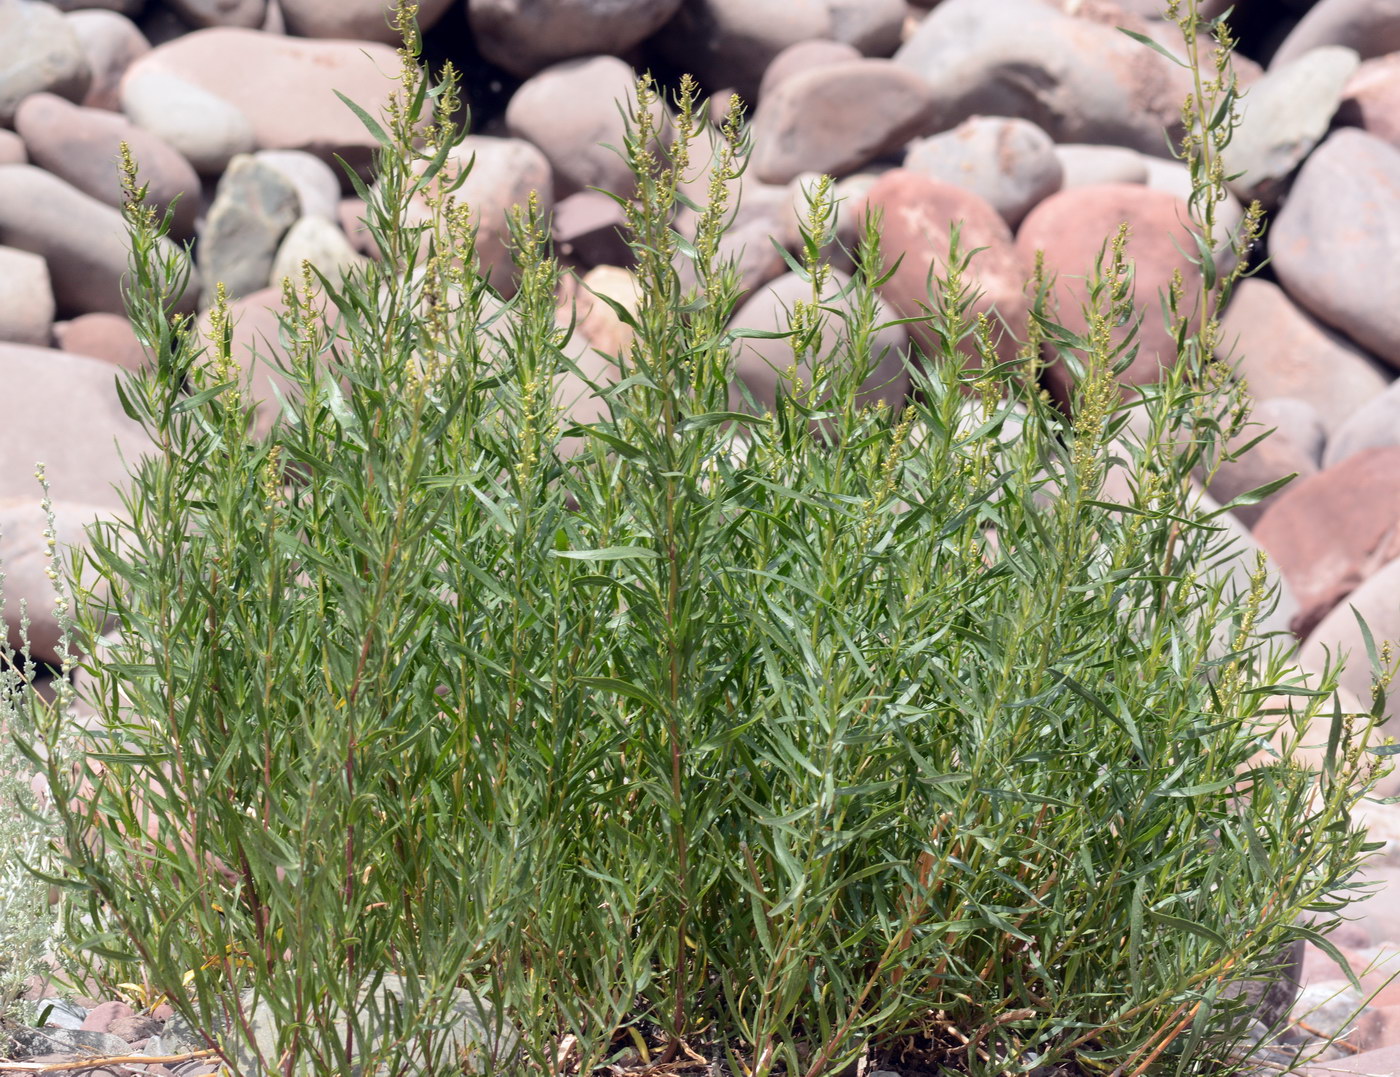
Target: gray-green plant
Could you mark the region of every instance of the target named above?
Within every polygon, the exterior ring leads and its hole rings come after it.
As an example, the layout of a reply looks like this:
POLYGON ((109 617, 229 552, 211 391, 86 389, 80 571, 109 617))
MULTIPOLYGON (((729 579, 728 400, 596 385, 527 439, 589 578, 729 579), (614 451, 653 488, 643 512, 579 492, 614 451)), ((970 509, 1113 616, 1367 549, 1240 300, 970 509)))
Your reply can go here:
POLYGON ((590 1072, 602 1065, 714 1060, 736 1074, 820 1077, 863 1057, 915 1059, 967 1072, 1222 1073, 1247 1053, 1248 985, 1270 976, 1289 941, 1326 941, 1369 846, 1349 815, 1376 775, 1367 740, 1380 713, 1335 716, 1320 772, 1295 757, 1336 680, 1300 687, 1283 648, 1255 631, 1272 600, 1261 565, 1243 594, 1220 568, 1234 554, 1191 479, 1218 466, 1247 413, 1215 353, 1220 309, 1260 229, 1257 209, 1229 241, 1239 264, 1216 272, 1219 151, 1233 124, 1228 31, 1190 4, 1179 16, 1197 79, 1186 122, 1200 273, 1163 298, 1180 354, 1159 383, 1122 391, 1139 320, 1123 231, 1108 240, 1088 288, 1086 331, 1058 325, 1044 272, 1030 283, 1031 332, 1015 361, 998 360, 993 319, 972 316, 971 259, 954 232, 945 274, 931 280, 927 315, 941 347, 909 358, 917 390, 902 409, 856 404, 870 370, 883 265, 877 213, 864 222, 847 307, 822 306, 835 213, 827 183, 816 185, 792 263, 814 297, 791 312, 792 363, 771 412, 730 407, 738 272, 718 253, 749 147, 737 104, 715 129, 688 78, 674 95, 671 135, 658 128, 655 85, 639 83, 622 152, 637 180, 622 206, 642 294, 636 310, 599 296, 630 331, 599 421, 576 425, 555 405, 562 378, 580 376, 555 299, 559 271, 536 203, 513 217, 518 288, 507 302, 477 270, 469 208, 455 196, 456 75, 422 73, 407 7, 400 91, 381 121, 359 113, 381 145, 373 188, 353 176, 382 257, 333 284, 310 268, 285 288, 285 392, 270 433, 257 439, 223 300, 205 340, 174 307, 188 277, 127 163, 131 318, 153 361, 121 382, 123 403, 151 434, 116 522, 93 526, 74 640, 103 732, 74 731, 66 709, 26 700, 42 743, 81 738, 77 763, 20 745, 54 790, 72 958, 99 984, 146 979, 237 1073, 460 1072, 444 1047, 451 990, 466 987, 496 1027, 484 1065, 495 1072, 590 1072), (1074 371, 1074 401, 1062 410, 1036 386, 1044 355, 1074 371), (370 1018, 361 1002, 386 973, 403 978, 402 1003, 370 1018), (248 1066, 255 1005, 276 1016, 276 1045, 248 1066), (1200 73, 1198 39, 1215 36, 1214 75, 1200 73), (1298 701, 1285 720, 1265 714, 1280 694, 1298 701), (680 207, 694 211, 693 233, 671 226, 680 207))

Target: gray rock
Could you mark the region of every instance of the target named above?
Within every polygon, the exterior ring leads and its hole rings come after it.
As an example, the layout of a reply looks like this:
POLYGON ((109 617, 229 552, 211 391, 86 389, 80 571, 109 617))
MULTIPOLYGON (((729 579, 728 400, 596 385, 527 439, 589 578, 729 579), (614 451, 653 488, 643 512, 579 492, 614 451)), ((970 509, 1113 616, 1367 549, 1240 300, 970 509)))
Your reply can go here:
POLYGON ((8 247, 0 247, 0 340, 37 346, 48 346, 52 334, 55 304, 48 268, 44 258, 33 253, 8 247))
POLYGON ((192 26, 202 28, 221 26, 241 27, 253 29, 260 28, 266 16, 267 0, 166 0, 167 4, 192 26))
POLYGON ((1341 45, 1355 50, 1364 59, 1400 51, 1400 0, 1320 0, 1300 20, 1277 50, 1271 61, 1271 68, 1287 64, 1313 49, 1323 45, 1341 45))
POLYGON ((91 68, 78 40, 60 12, 49 4, 32 0, 0 0, 0 125, 11 126, 18 104, 30 94, 47 91, 74 101, 81 101, 91 84, 91 68))
MULTIPOLYGON (((480 1070, 490 1063, 493 1070, 507 1062, 518 1051, 520 1033, 506 1020, 497 1017, 484 1000, 474 999, 468 991, 458 988, 453 990, 447 1028, 434 1034, 435 1059, 424 1058, 421 1044, 416 1044, 407 1057, 410 1066, 441 1065, 451 1058, 454 1073, 460 1064, 454 1060, 459 1056, 472 1073, 480 1070)), ((244 991, 240 1003, 248 1011, 253 1043, 246 1043, 241 1035, 232 1041, 234 1060, 242 1072, 253 1077, 263 1077, 273 1072, 262 1061, 276 1059, 277 1023, 269 1005, 260 999, 255 1002, 250 991, 244 991)), ((379 1024, 389 995, 401 1000, 404 994, 404 980, 395 974, 387 974, 372 996, 366 988, 358 1009, 360 1024, 373 1031, 379 1024)), ((168 1021, 162 1037, 162 1047, 204 1047, 204 1040, 179 1015, 168 1021)), ((344 1016, 335 1018, 336 1031, 343 1035, 347 1026, 344 1016)), ((382 1065, 373 1070, 376 1075, 386 1072, 382 1065)), ((357 1066, 354 1073, 360 1075, 364 1066, 357 1066)))
POLYGON ((1064 171, 1049 136, 1032 122, 1011 117, 972 117, 950 131, 915 141, 910 145, 902 167, 969 190, 981 196, 997 210, 1013 230, 1035 205, 1061 188, 1064 171))
POLYGON ((296 150, 260 150, 253 154, 256 160, 276 170, 286 178, 297 191, 303 216, 320 216, 332 221, 336 221, 341 194, 340 175, 331 165, 308 152, 296 150))
POLYGON ((931 89, 921 77, 885 59, 863 59, 797 73, 783 81, 760 103, 753 120, 754 148, 751 164, 758 179, 771 183, 786 183, 802 172, 813 171, 842 176, 904 146, 910 139, 929 129, 932 101, 931 89))
POLYGON ((812 39, 799 42, 787 47, 770 62, 764 72, 759 86, 757 99, 760 103, 767 98, 781 82, 800 72, 829 67, 835 64, 861 59, 861 53, 852 45, 824 39, 812 39))
POLYGON ((1062 166, 1062 189, 1103 184, 1132 183, 1147 184, 1148 172, 1143 156, 1135 151, 1116 146, 1081 144, 1061 144, 1054 147, 1055 154, 1062 166))
MULTIPOLYGON (((80 191, 60 178, 31 165, 0 165, 0 243, 42 255, 48 263, 58 315, 69 316, 94 311, 125 313, 122 280, 127 271, 128 251, 126 228, 120 211, 80 191)), ((193 281, 177 309, 193 310, 198 284, 193 281)))
POLYGON ((116 1056, 127 1053, 128 1045, 118 1037, 105 1033, 80 1029, 52 1028, 37 1029, 19 1028, 9 1033, 17 1051, 18 1060, 44 1055, 68 1054, 75 1055, 95 1054, 116 1056))
POLYGON ((467 15, 483 57, 518 76, 526 78, 552 64, 574 57, 596 54, 623 54, 650 36, 670 19, 681 6, 681 0, 467 0, 467 15))
POLYGON ((835 41, 850 44, 867 57, 889 57, 898 48, 907 8, 904 0, 826 0, 830 19, 830 35, 835 41))
POLYGON ((131 70, 123 79, 119 91, 122 109, 134 123, 160 136, 183 155, 197 171, 206 176, 218 175, 235 155, 251 152, 255 147, 254 130, 241 110, 202 88, 165 70, 131 70))
POLYGON ((1013 116, 1036 122, 1055 142, 1114 144, 1164 156, 1168 153, 1163 129, 1175 136, 1180 132, 1180 106, 1189 89, 1189 73, 1117 31, 1114 26, 1064 14, 1042 0, 942 0, 894 55, 895 62, 922 75, 934 87, 934 130, 945 130, 975 114, 1013 116))
POLYGON ((283 237, 300 216, 297 189, 278 171, 246 154, 235 158, 221 179, 198 244, 197 256, 206 286, 201 296, 201 308, 212 304, 216 282, 222 282, 230 299, 260 290, 268 285, 273 262, 283 237))
POLYGON ((119 84, 126 70, 136 59, 150 51, 150 44, 135 23, 118 11, 98 9, 83 9, 70 12, 65 18, 88 62, 92 75, 88 90, 81 102, 84 106, 115 111, 120 111, 119 84))
POLYGON ((307 261, 324 275, 333 285, 337 285, 345 273, 366 263, 368 259, 353 248, 349 240, 336 223, 319 216, 304 216, 294 223, 284 236, 273 260, 270 276, 272 286, 278 286, 284 277, 290 277, 294 283, 301 281, 301 262, 307 261))
POLYGON ((1365 450, 1400 445, 1400 381, 1396 381, 1372 400, 1364 404, 1338 425, 1329 438, 1323 457, 1323 468, 1329 469, 1365 450))
POLYGON ((1322 46, 1286 63, 1274 65, 1266 75, 1253 84, 1238 105, 1240 122, 1222 156, 1227 174, 1245 173, 1230 184, 1232 192, 1244 201, 1258 198, 1269 206, 1276 202, 1286 180, 1325 134, 1342 98, 1344 87, 1359 65, 1359 57, 1352 49, 1336 46, 1322 46))
POLYGON ((508 133, 532 143, 545 155, 553 171, 556 195, 561 196, 592 186, 622 194, 630 193, 635 181, 623 158, 602 144, 622 148, 624 125, 618 106, 630 110, 635 102, 635 73, 629 64, 613 56, 594 56, 561 62, 543 70, 521 85, 507 105, 505 117, 508 133))
POLYGON ((1269 241, 1274 271, 1289 296, 1319 319, 1336 328, 1386 362, 1400 366, 1400 282, 1394 237, 1400 234, 1400 149, 1358 130, 1344 127, 1331 134, 1306 160, 1270 230, 1269 241))
POLYGON ((1327 427, 1318 409, 1310 401, 1289 397, 1271 397, 1266 399, 1257 399, 1251 415, 1252 420, 1266 428, 1276 428, 1276 436, 1288 440, 1316 467, 1320 467, 1327 440, 1327 427))

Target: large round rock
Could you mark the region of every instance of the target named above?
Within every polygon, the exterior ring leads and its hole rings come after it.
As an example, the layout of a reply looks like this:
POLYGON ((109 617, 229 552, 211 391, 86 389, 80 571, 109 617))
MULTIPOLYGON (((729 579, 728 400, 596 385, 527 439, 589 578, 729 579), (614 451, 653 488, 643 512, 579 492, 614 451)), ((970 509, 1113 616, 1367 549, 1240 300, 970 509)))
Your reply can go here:
POLYGON ((1354 49, 1365 59, 1400 51, 1400 0, 1320 0, 1300 20, 1274 54, 1270 67, 1277 67, 1295 60, 1310 50, 1325 45, 1341 45, 1354 49))
MULTIPOLYGON (((302 37, 369 41, 395 45, 400 43, 400 36, 391 26, 389 18, 393 5, 382 0, 280 0, 280 6, 289 32, 302 37)), ((418 0, 416 18, 419 28, 426 31, 436 24, 451 5, 452 0, 418 0)))
POLYGON ((912 143, 904 160, 905 168, 975 192, 998 210, 1014 230, 1035 205, 1061 188, 1064 170, 1049 136, 1033 123, 1016 117, 973 117, 951 130, 912 143))
POLYGON ((115 111, 120 109, 118 87, 126 70, 134 60, 150 51, 151 46, 139 29, 130 19, 115 11, 96 9, 86 9, 71 12, 64 18, 78 42, 90 66, 92 75, 88 90, 81 102, 84 106, 115 111))
POLYGON ((76 37, 60 12, 50 5, 36 0, 0 0, 0 126, 10 126, 19 103, 30 94, 47 91, 75 101, 81 100, 89 88, 92 70, 76 37))
MULTIPOLYGON (((601 53, 621 54, 643 41, 668 21, 682 5, 679 0, 493 0, 467 0, 468 17, 482 56, 517 76, 527 77, 552 64, 573 57, 601 53)), ((291 22, 291 9, 307 0, 293 0, 287 11, 291 22)))
POLYGON ((1400 234, 1400 149, 1357 129, 1342 128, 1329 135, 1304 164, 1269 233, 1273 269, 1288 294, 1318 318, 1340 330, 1384 361, 1400 367, 1400 261, 1396 258, 1395 237, 1400 234))

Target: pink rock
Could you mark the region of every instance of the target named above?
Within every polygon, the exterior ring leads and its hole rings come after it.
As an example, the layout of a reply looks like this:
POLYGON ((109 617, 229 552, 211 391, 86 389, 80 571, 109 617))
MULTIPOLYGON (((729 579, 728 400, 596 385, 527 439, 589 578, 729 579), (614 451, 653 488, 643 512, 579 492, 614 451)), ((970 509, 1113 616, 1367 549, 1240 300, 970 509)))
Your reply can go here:
MULTIPOLYGON (((0 244, 31 251, 46 258, 59 314, 68 316, 94 311, 125 312, 121 283, 127 271, 128 251, 126 228, 120 212, 43 170, 30 165, 0 165, 0 244)), ((191 311, 198 291, 187 290, 178 309, 191 311)))
POLYGON ((166 0, 167 4, 191 25, 198 28, 225 27, 260 28, 266 15, 267 0, 166 0))
POLYGON ((28 156, 22 139, 13 131, 0 129, 0 164, 23 164, 28 163, 28 156))
POLYGON ((1014 230, 1035 205, 1062 187, 1063 169, 1049 136, 1032 122, 1016 118, 973 116, 952 130, 910 143, 903 167, 970 190, 983 198, 1002 215, 1014 230))
POLYGON ((1136 151, 1114 146, 1069 143, 1056 145, 1054 151, 1062 166, 1062 188, 1105 184, 1136 183, 1146 184, 1149 175, 1143 156, 1136 151))
MULTIPOLYGON (((397 46, 401 39, 389 23, 394 4, 385 0, 280 0, 280 8, 289 32, 302 37, 372 41, 397 46)), ((419 0, 416 18, 420 29, 426 31, 436 24, 451 4, 451 0, 419 0)))
POLYGON ((1400 148, 1355 128, 1342 128, 1332 133, 1306 160, 1268 234, 1274 272, 1290 297, 1321 320, 1338 329, 1384 361, 1400 367, 1400 280, 1392 238, 1400 232, 1400 148))
POLYGON ((1305 400, 1316 408, 1330 434, 1387 387, 1386 373, 1374 360, 1301 310, 1277 285, 1257 277, 1240 281, 1221 320, 1221 339, 1239 376, 1245 380, 1254 399, 1287 397, 1305 400))
POLYGON ((256 149, 305 149, 333 165, 337 153, 356 168, 368 169, 377 142, 336 95, 338 90, 372 116, 379 116, 397 84, 388 76, 399 68, 396 51, 382 44, 354 41, 320 41, 287 37, 245 29, 219 27, 191 33, 156 48, 131 66, 123 83, 124 103, 126 85, 141 76, 158 72, 181 79, 239 110, 250 124, 256 149), (259 77, 250 79, 247 73, 255 71, 259 77))
MULTIPOLYGON (((1235 460, 1221 463, 1206 489, 1214 499, 1223 504, 1276 480, 1295 475, 1294 484, 1317 473, 1318 467, 1306 444, 1276 426, 1268 414, 1270 402, 1263 402, 1256 407, 1250 423, 1233 444, 1239 448, 1270 429, 1275 431, 1235 460)), ((1272 505, 1292 488, 1291 484, 1253 504, 1237 506, 1230 511, 1246 526, 1252 526, 1272 505)))
POLYGON ((753 119, 754 148, 751 165, 760 181, 783 184, 803 172, 811 171, 843 176, 884 154, 892 152, 929 128, 932 92, 921 77, 885 59, 862 59, 796 73, 780 83, 760 102, 753 119))
POLYGON ((1329 1077, 1334 1074, 1352 1074, 1379 1077, 1400 1073, 1400 1046, 1389 1046, 1374 1050, 1370 1050, 1348 1057, 1310 1064, 1295 1072, 1301 1077, 1329 1077))
POLYGON ((139 57, 150 51, 150 44, 137 26, 122 13, 97 8, 71 11, 65 18, 86 57, 92 73, 91 85, 80 103, 88 107, 118 111, 120 107, 118 88, 126 69, 139 57))
POLYGON ((117 1001, 106 1001, 91 1009, 88 1013, 81 1026, 85 1030, 99 1032, 107 1032, 114 1021, 120 1018, 128 1018, 134 1016, 135 1012, 131 1006, 123 1002, 117 1001))
MULTIPOLYGON (((1049 197, 1029 214, 1017 235, 1017 247, 1028 262, 1044 249, 1047 269, 1057 274, 1056 290, 1060 323, 1078 333, 1087 326, 1081 308, 1088 294, 1084 277, 1091 273, 1100 248, 1113 236, 1121 222, 1128 222, 1130 230, 1126 253, 1135 264, 1135 292, 1137 305, 1144 315, 1138 337, 1138 355, 1121 379, 1128 385, 1158 381, 1162 367, 1176 363, 1175 343, 1163 323, 1158 295, 1169 286, 1174 272, 1180 271, 1186 280, 1188 296, 1198 275, 1181 252, 1195 248, 1181 222, 1187 219, 1187 205, 1171 194, 1131 183, 1067 189, 1049 197)), ((1057 392, 1067 394, 1069 383, 1066 369, 1058 364, 1046 371, 1057 392)))
POLYGON ((635 102, 635 71, 625 62, 613 56, 594 56, 561 62, 543 70, 518 87, 505 111, 506 126, 511 134, 534 144, 544 154, 553 170, 556 192, 559 197, 593 186, 625 195, 633 189, 633 175, 623 159, 605 144, 622 149, 624 126, 618 103, 630 112, 635 102))
POLYGON ((15 109, 30 94, 48 91, 76 101, 83 98, 91 84, 91 70, 76 37, 60 12, 48 4, 29 0, 0 0, 0 126, 12 126, 15 109))
POLYGON ((790 45, 772 59, 765 70, 758 90, 757 101, 762 102, 783 82, 795 74, 830 67, 836 64, 861 59, 861 52, 853 46, 840 42, 823 39, 809 39, 790 45))
POLYGON ((25 100, 16 113, 16 128, 25 140, 31 162, 58 176, 90 196, 118 208, 124 201, 118 164, 120 146, 125 141, 138 165, 140 183, 147 185, 150 204, 162 213, 173 201, 177 204, 171 232, 177 238, 191 238, 201 201, 201 185, 195 170, 182 155, 157 135, 137 127, 119 113, 76 106, 52 94, 35 94, 25 100))
POLYGON ((1340 423, 1330 437, 1324 452, 1323 466, 1330 469, 1363 450, 1400 444, 1400 381, 1396 381, 1340 423))
MULTIPOLYGON (((1340 678, 1341 685, 1362 700, 1370 701, 1372 676, 1367 652, 1353 610, 1365 620, 1378 647, 1386 640, 1400 640, 1400 559, 1391 561, 1370 575, 1338 605, 1320 621, 1304 641, 1298 655, 1298 664, 1306 670, 1321 670, 1330 652, 1334 665, 1341 656, 1346 656, 1346 664, 1340 678)), ((1390 719, 1400 712, 1400 696, 1390 691, 1386 705, 1386 714, 1390 719)))
POLYGON ((1290 62, 1310 50, 1323 45, 1343 45, 1356 50, 1363 59, 1400 51, 1400 0, 1320 0, 1300 20, 1274 54, 1270 62, 1271 68, 1290 62))
MULTIPOLYGON (((517 76, 527 77, 554 63, 574 57, 600 53, 624 54, 660 29, 679 9, 681 0, 466 0, 468 18, 483 57, 517 76)), ((341 4, 342 0, 322 0, 328 6, 341 4)))
MULTIPOLYGON (((736 378, 749 390, 761 410, 773 408, 779 385, 788 396, 795 388, 785 373, 794 363, 792 340, 788 339, 745 338, 737 341, 733 352, 736 378)), ((874 334, 870 343, 874 368, 862 384, 863 391, 858 398, 863 405, 883 400, 897 410, 907 394, 909 379, 902 360, 909 339, 902 326, 893 326, 874 334)), ((797 301, 811 302, 812 284, 789 271, 752 295, 734 314, 728 327, 785 331, 790 328, 792 308, 797 301)), ((851 278, 833 270, 823 297, 824 304, 850 313, 853 301, 851 296, 837 297, 851 278)), ((828 351, 821 357, 828 360, 843 326, 838 319, 829 315, 823 334, 828 351)), ((737 383, 731 387, 731 405, 737 410, 749 410, 737 383)), ((811 373, 810 361, 804 360, 797 370, 797 377, 810 387, 811 373)), ((894 316, 882 302, 874 324, 890 321, 894 316)))
POLYGON ((148 1016, 139 1014, 132 1014, 115 1018, 108 1027, 108 1032, 134 1046, 145 1041, 162 1030, 164 1023, 148 1016))
POLYGON ((53 326, 55 303, 48 267, 43 257, 28 251, 0 246, 0 340, 43 347, 49 344, 53 326))
POLYGON ((1362 63, 1345 88, 1337 117, 1341 121, 1355 126, 1400 148, 1400 50, 1362 63))
POLYGON ((560 201, 555 207, 552 223, 556 254, 572 263, 593 266, 613 265, 626 266, 634 259, 624 237, 625 217, 621 207, 611 198, 597 191, 580 191, 560 201))
POLYGON ((337 203, 336 219, 356 250, 372 258, 378 258, 380 254, 378 247, 364 221, 367 211, 367 204, 358 197, 342 199, 337 203))
MULTIPOLYGON (((982 293, 968 314, 990 313, 995 327, 1009 330, 1000 334, 997 346, 1002 359, 1012 359, 1025 336, 1028 310, 1023 291, 1032 267, 1018 250, 1003 219, 991 206, 971 192, 898 168, 882 175, 868 190, 868 204, 883 210, 882 249, 887 267, 903 258, 893 276, 880 288, 881 295, 901 317, 916 317, 925 314, 931 302, 926 285, 930 266, 938 276, 945 272, 951 226, 961 221, 961 249, 966 252, 985 247, 972 261, 966 281, 982 293)), ((907 327, 913 340, 924 348, 923 362, 940 359, 943 345, 928 323, 913 323, 907 327)), ((969 343, 962 345, 969 356, 976 356, 969 343)))
POLYGON ((109 313, 90 313, 54 326, 54 336, 58 347, 70 353, 93 357, 128 370, 136 370, 148 362, 147 350, 140 342, 126 317, 109 313))
POLYGON ((1354 1029, 1348 1036, 1348 1041, 1367 1051, 1400 1045, 1400 1005, 1377 1007, 1373 1005, 1358 1020, 1354 1029))
POLYGON ((1307 636, 1324 616, 1386 563, 1400 555, 1400 447, 1365 450, 1331 469, 1300 479, 1282 492, 1254 526, 1254 538, 1267 550, 1292 587, 1301 608, 1292 629, 1301 638, 1307 636))

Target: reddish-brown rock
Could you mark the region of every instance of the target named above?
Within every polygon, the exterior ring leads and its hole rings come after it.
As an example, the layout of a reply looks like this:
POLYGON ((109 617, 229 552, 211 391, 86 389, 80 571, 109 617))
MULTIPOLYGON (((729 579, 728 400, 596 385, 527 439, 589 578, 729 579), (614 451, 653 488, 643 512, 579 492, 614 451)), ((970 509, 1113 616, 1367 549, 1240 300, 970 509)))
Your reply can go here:
POLYGON ((1400 148, 1400 52, 1397 52, 1364 61, 1345 87, 1337 119, 1356 126, 1400 148))
MULTIPOLYGON (((1013 358, 1026 334, 1027 312, 1024 290, 1032 265, 1019 251, 1003 218, 985 201, 967 190, 898 168, 882 175, 869 189, 866 205, 880 207, 883 215, 882 248, 887 266, 903 258, 893 276, 881 287, 881 295, 902 318, 926 315, 932 303, 927 284, 930 265, 939 277, 946 272, 951 227, 961 222, 960 245, 963 252, 986 248, 974 256, 965 281, 982 293, 970 311, 971 318, 982 312, 990 314, 998 331, 997 344, 1002 359, 1013 358)), ((927 357, 941 356, 942 342, 928 323, 911 323, 908 327, 912 338, 922 346, 927 357)), ((975 356, 970 343, 964 341, 965 354, 975 356)))
POLYGON ((1258 521, 1253 533, 1289 582, 1299 602, 1299 612, 1292 629, 1302 639, 1345 598, 1385 564, 1400 555, 1400 446, 1367 450, 1350 457, 1337 466, 1299 480, 1283 491, 1258 521))
POLYGON ((134 370, 146 364, 148 355, 125 316, 101 312, 86 314, 55 326, 54 334, 57 345, 67 352, 97 358, 128 370, 134 370))

